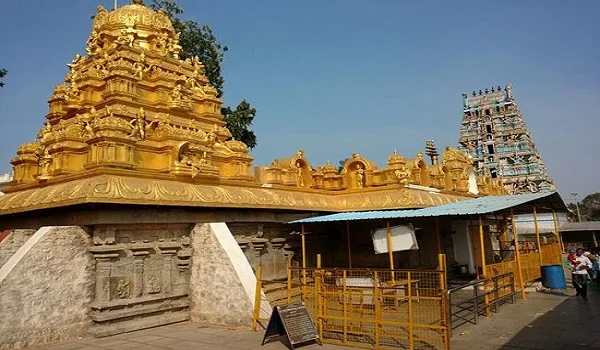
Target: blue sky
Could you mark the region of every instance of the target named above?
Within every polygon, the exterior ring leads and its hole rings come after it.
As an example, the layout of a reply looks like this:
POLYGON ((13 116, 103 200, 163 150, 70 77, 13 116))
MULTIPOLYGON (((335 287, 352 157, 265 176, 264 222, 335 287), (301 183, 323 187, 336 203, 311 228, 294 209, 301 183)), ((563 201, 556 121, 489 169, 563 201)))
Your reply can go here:
MULTIPOLYGON (((256 165, 267 165, 275 158, 287 157, 302 148, 313 166, 337 162, 356 151, 384 167, 386 158, 395 150, 407 157, 412 157, 424 147, 425 140, 434 139, 439 148, 456 145, 461 121, 462 93, 512 82, 516 99, 549 171, 567 201, 571 192, 578 192, 580 200, 586 194, 600 191, 599 161, 600 103, 600 1, 516 1, 284 0, 179 0, 185 16, 211 26, 221 42, 229 46, 224 68, 226 104, 235 105, 244 97, 259 111, 253 128, 260 144, 252 153, 256 165)), ((0 66, 9 70, 0 93, 0 173, 11 172, 10 160, 19 144, 33 140, 48 111, 46 101, 55 86, 63 81, 68 64, 76 53, 83 53, 97 4, 112 10, 112 0, 4 0, 0 9, 0 66)))

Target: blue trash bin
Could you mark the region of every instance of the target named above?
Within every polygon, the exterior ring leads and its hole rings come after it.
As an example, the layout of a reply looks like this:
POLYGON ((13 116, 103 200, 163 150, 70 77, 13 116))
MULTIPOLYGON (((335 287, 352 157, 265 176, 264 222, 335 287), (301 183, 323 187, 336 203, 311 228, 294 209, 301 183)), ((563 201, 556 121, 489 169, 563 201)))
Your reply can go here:
POLYGON ((551 289, 566 289, 566 282, 563 267, 562 265, 546 265, 542 266, 541 265, 542 285, 545 287, 551 289))

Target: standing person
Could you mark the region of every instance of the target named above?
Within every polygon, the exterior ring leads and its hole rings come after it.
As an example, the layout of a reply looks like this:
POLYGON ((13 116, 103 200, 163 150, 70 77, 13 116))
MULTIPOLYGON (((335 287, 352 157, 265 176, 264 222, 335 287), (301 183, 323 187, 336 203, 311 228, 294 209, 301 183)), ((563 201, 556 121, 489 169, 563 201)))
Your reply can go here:
POLYGON ((593 250, 594 254, 591 254, 587 257, 591 260, 592 264, 592 278, 595 283, 600 285, 600 251, 597 247, 593 250))
POLYGON ((584 249, 578 248, 575 255, 576 255, 575 260, 571 265, 572 277, 572 281, 573 285, 576 290, 576 296, 581 296, 585 300, 587 300, 587 282, 588 274, 587 270, 592 267, 592 263, 587 257, 583 255, 584 249))

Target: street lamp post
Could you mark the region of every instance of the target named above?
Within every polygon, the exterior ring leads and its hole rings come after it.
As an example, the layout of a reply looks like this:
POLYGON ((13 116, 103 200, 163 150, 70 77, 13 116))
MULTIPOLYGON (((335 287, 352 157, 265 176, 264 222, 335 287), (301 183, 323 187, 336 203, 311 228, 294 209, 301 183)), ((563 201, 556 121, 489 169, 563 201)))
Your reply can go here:
POLYGON ((581 218, 579 208, 577 199, 578 193, 574 192, 573 192, 569 194, 571 194, 575 200, 577 214, 578 222, 581 222, 581 218))

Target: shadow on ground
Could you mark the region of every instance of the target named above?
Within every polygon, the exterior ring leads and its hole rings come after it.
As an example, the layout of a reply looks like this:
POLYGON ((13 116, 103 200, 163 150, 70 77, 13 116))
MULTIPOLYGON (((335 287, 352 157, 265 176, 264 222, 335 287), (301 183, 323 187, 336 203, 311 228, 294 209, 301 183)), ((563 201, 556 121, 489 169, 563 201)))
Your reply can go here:
POLYGON ((589 291, 589 300, 584 300, 576 297, 573 288, 569 287, 568 291, 549 291, 529 292, 525 301, 519 299, 517 303, 505 305, 497 314, 492 314, 491 318, 483 318, 478 325, 466 325, 455 330, 451 345, 453 349, 543 349, 547 350, 562 349, 600 349, 600 291, 594 290, 589 291))
POLYGON ((600 349, 600 292, 591 290, 587 301, 572 295, 567 296, 563 294, 553 293, 549 295, 565 297, 565 300, 552 309, 540 316, 528 324, 505 344, 503 348, 508 349, 571 349, 594 348, 600 349))

